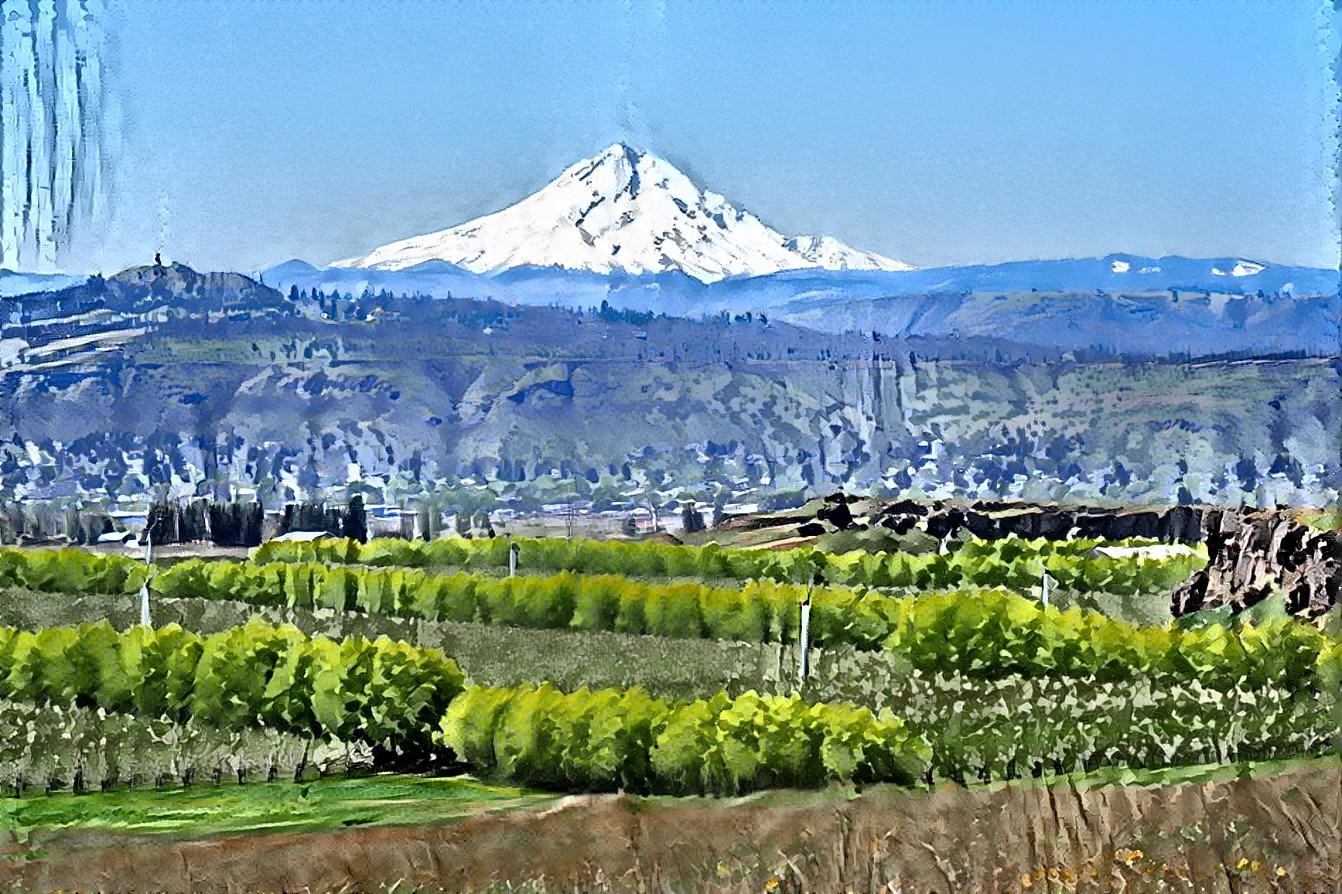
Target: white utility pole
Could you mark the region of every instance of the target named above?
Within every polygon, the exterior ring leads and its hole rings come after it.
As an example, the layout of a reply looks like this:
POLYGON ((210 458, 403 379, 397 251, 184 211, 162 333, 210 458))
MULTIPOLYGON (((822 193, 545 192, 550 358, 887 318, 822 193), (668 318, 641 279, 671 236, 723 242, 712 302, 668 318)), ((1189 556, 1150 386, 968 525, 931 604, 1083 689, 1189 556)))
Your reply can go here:
POLYGON ((147 533, 145 558, 147 573, 145 580, 140 590, 140 624, 144 626, 151 626, 149 599, 149 585, 153 575, 152 554, 152 529, 147 533))
POLYGON ((140 624, 143 626, 152 626, 151 621, 149 601, 149 586, 153 576, 152 572, 147 577, 140 590, 140 624))
POLYGON ((799 686, 804 684, 809 675, 810 666, 809 659, 809 621, 811 610, 811 599, 814 580, 808 583, 806 595, 800 606, 800 628, 799 645, 800 649, 798 670, 799 680, 799 686))

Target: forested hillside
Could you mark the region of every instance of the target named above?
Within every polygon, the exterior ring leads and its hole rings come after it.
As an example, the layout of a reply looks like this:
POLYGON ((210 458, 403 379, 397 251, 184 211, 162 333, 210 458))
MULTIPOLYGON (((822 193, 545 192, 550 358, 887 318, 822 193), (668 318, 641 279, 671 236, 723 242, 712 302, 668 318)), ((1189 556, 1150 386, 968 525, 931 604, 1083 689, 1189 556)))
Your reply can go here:
POLYGON ((693 320, 599 307, 583 312, 461 299, 277 292, 234 275, 199 275, 179 266, 136 270, 64 291, 15 299, 3 336, 0 484, 14 496, 213 494, 254 490, 264 500, 345 496, 348 484, 384 497, 492 485, 489 497, 529 504, 576 497, 603 504, 635 494, 686 492, 706 501, 767 499, 771 493, 840 488, 890 494, 1154 502, 1326 504, 1338 496, 1339 369, 1335 360, 1279 357, 1175 362, 1164 358, 1067 353, 992 339, 892 339, 873 333, 824 334, 749 313, 693 320))

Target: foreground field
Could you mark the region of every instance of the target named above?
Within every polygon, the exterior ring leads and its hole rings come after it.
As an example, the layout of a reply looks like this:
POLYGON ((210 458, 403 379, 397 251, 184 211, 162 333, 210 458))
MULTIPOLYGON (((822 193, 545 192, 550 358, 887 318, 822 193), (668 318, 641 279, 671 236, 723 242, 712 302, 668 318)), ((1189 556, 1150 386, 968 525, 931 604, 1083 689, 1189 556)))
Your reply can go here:
MULTIPOLYGON (((1002 779, 1116 765, 1151 768, 1174 765, 1319 754, 1327 750, 1336 725, 1333 688, 1309 684, 1309 675, 1278 665, 1273 676, 1211 685, 1193 673, 1126 673, 1118 677, 1014 674, 994 663, 971 675, 915 668, 897 654, 842 646, 811 650, 812 675, 799 692, 808 703, 844 702, 891 711, 914 726, 932 746, 932 779, 1002 779)), ((784 695, 796 691, 797 646, 566 630, 535 630, 476 623, 419 621, 357 612, 310 611, 276 606, 263 609, 264 619, 341 640, 354 636, 384 636, 438 649, 453 657, 474 684, 508 687, 549 682, 563 690, 639 687, 672 702, 756 692, 784 695)), ((28 787, 43 788, 42 768, 66 768, 55 787, 70 788, 73 768, 83 762, 89 786, 97 788, 96 767, 132 765, 165 768, 173 763, 198 766, 201 776, 246 765, 252 778, 293 776, 294 766, 315 760, 291 731, 250 746, 231 737, 205 737, 210 749, 121 755, 120 749, 88 748, 79 744, 99 737, 95 727, 42 753, 40 760, 24 759, 31 738, 0 736, 0 768, 5 779, 27 778, 28 787)), ((60 612, 66 622, 110 616, 131 627, 124 596, 80 596, 10 591, 0 621, 15 623, 60 612)), ((156 602, 156 619, 205 634, 225 634, 248 622, 255 608, 243 602, 184 597, 156 602)), ((312 733, 358 739, 358 726, 320 725, 312 733)), ((293 714, 286 708, 266 721, 260 731, 280 734, 273 724, 293 714)), ((230 730, 253 723, 240 714, 230 721, 230 730)), ((235 697, 259 697, 259 689, 239 688, 235 697)), ((573 779, 565 787, 583 788, 591 783, 573 779)), ((954 644, 943 638, 937 648, 946 651, 954 644)), ((264 677, 265 663, 251 665, 264 677)))
POLYGON ((1204 560, 1196 554, 1163 561, 1094 555, 1095 542, 1006 540, 965 542, 949 552, 828 552, 555 541, 520 542, 526 573, 508 579, 509 541, 275 544, 248 561, 177 561, 150 571, 132 559, 76 551, 0 550, 0 785, 18 797, 0 808, 11 845, 8 876, 22 889, 59 887, 205 889, 218 877, 244 890, 488 889, 697 890, 1168 890, 1315 890, 1310 861, 1333 846, 1316 815, 1336 814, 1337 763, 1318 759, 1335 749, 1342 643, 1334 629, 1303 624, 1266 605, 1240 616, 1145 624, 1127 612, 1158 599, 1204 560), (809 677, 799 682, 802 600, 809 600, 809 677), (1036 587, 1045 572, 1071 589, 1046 604, 1036 587), (1085 611, 1082 598, 1109 595, 1123 612, 1085 611), (139 624, 140 588, 147 580, 153 628, 139 624), (385 775, 433 771, 476 779, 385 775))
POLYGON ((803 793, 773 792, 735 799, 586 796, 557 800, 460 781, 388 777, 311 785, 164 794, 127 799, 106 795, 0 804, 25 826, 26 843, 14 839, 0 868, 0 885, 22 890, 303 891, 697 891, 1180 892, 1231 894, 1270 892, 1328 893, 1338 886, 1340 764, 1331 759, 1134 774, 1114 772, 1018 784, 912 791, 884 786, 803 793))

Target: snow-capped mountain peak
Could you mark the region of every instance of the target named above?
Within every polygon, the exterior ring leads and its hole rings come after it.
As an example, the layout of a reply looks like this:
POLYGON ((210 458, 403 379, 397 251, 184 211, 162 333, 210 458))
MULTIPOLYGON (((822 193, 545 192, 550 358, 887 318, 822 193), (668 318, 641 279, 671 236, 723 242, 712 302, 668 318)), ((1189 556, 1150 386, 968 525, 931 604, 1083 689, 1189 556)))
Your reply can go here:
POLYGON ((785 246, 811 262, 808 266, 834 270, 885 270, 894 271, 915 269, 910 265, 875 253, 855 249, 829 236, 808 236, 793 237, 785 241, 785 246))
POLYGON ((522 266, 551 267, 637 274, 679 271, 706 282, 739 275, 756 276, 784 270, 810 268, 884 270, 908 270, 910 266, 876 254, 853 249, 830 237, 785 237, 719 194, 702 190, 672 164, 643 150, 618 142, 598 155, 575 163, 539 191, 504 209, 448 229, 391 243, 362 256, 335 262, 331 266, 399 270, 432 260, 448 261, 475 273, 490 273, 522 266))

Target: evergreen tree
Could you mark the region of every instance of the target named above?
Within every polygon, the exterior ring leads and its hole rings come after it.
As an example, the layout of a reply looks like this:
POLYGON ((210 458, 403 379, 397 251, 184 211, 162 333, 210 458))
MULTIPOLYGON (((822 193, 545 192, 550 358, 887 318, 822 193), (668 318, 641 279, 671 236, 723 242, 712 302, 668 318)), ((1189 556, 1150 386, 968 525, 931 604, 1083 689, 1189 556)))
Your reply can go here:
POLYGON ((682 524, 684 533, 697 533, 705 530, 705 525, 702 514, 698 509, 694 501, 687 501, 682 504, 682 524))

